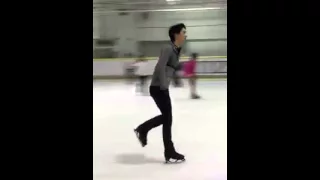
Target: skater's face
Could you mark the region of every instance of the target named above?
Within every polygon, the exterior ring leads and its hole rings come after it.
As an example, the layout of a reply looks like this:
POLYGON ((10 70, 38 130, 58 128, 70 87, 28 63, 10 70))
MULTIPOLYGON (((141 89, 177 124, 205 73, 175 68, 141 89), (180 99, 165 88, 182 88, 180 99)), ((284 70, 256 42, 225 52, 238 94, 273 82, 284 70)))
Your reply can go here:
POLYGON ((183 27, 179 34, 177 34, 175 38, 177 42, 181 45, 183 44, 187 37, 186 33, 186 29, 184 28, 183 27))

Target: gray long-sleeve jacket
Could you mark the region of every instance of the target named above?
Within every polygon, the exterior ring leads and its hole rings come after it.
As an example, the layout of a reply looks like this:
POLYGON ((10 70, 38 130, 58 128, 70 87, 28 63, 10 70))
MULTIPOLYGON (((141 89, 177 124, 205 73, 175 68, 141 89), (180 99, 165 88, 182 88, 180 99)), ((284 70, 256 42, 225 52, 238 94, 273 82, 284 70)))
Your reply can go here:
POLYGON ((160 56, 153 73, 151 84, 151 86, 159 86, 161 90, 164 90, 168 89, 171 79, 173 76, 176 69, 178 68, 179 64, 179 52, 175 45, 171 43, 162 48, 160 56))

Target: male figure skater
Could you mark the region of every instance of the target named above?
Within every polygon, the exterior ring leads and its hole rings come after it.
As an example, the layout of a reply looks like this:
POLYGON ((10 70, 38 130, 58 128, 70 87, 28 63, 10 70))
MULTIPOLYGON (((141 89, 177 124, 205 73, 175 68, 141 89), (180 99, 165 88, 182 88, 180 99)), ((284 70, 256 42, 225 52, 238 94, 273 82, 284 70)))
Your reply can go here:
POLYGON ((145 122, 139 126, 134 130, 140 142, 143 147, 147 144, 147 135, 149 131, 153 128, 163 125, 163 132, 164 154, 166 162, 169 162, 171 158, 177 161, 179 160, 184 161, 184 155, 177 153, 174 147, 172 140, 171 132, 172 120, 172 112, 171 101, 168 88, 175 71, 179 69, 179 58, 181 47, 184 42, 186 38, 186 26, 182 23, 171 26, 169 29, 169 35, 171 43, 165 46, 161 51, 160 56, 153 73, 151 84, 149 88, 150 94, 153 99, 160 110, 161 114, 145 122))

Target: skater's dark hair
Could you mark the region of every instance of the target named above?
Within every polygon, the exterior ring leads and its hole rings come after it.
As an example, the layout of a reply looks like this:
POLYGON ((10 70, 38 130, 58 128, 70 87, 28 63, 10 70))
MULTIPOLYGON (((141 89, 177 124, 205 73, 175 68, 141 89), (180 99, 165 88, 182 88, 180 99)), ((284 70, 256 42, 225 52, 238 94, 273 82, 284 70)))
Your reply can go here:
POLYGON ((186 30, 186 26, 182 23, 180 23, 175 25, 174 25, 169 28, 169 32, 168 32, 171 42, 174 42, 175 40, 175 34, 179 34, 184 27, 186 30))
POLYGON ((192 53, 191 56, 192 59, 197 59, 198 57, 198 53, 192 53))

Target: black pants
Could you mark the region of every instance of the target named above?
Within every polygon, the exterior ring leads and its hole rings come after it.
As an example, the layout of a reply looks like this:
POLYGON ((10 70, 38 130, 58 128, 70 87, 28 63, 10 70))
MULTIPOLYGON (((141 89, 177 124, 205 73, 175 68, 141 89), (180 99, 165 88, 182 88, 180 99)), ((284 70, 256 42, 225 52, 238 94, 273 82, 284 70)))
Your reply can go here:
POLYGON ((145 92, 145 88, 147 80, 148 80, 148 76, 139 76, 139 83, 137 85, 137 90, 138 90, 143 93, 145 92))
POLYGON ((150 94, 151 96, 154 100, 161 112, 161 115, 159 115, 145 122, 138 127, 138 130, 144 133, 147 133, 153 128, 163 125, 163 139, 165 150, 166 151, 174 151, 174 147, 173 147, 171 131, 172 123, 172 110, 171 101, 168 90, 160 90, 160 87, 152 86, 150 86, 150 94))

